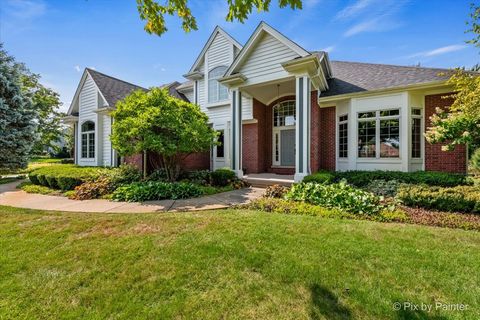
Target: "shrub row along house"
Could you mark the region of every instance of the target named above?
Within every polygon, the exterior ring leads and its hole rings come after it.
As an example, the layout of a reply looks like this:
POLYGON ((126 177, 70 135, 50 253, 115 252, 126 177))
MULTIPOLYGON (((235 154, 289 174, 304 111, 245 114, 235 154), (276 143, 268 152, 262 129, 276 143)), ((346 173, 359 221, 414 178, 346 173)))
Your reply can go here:
MULTIPOLYGON (((212 147, 210 154, 189 156, 184 165, 193 169, 214 169, 229 167, 241 177, 245 173, 262 173, 293 174, 297 182, 310 173, 323 169, 341 171, 350 170, 373 170, 466 172, 467 158, 465 146, 457 146, 454 151, 441 151, 441 145, 428 144, 422 136, 429 124, 429 119, 437 107, 448 107, 453 100, 444 98, 452 89, 446 85, 449 70, 339 61, 331 61, 327 52, 306 50, 267 24, 262 21, 244 46, 219 27, 216 27, 185 77, 189 80, 181 84, 177 82, 168 85, 171 94, 199 105, 208 116, 214 129, 218 131, 221 145, 212 147)), ((120 158, 112 148, 109 139, 112 121, 109 113, 117 102, 133 90, 142 88, 86 68, 68 113, 75 128, 75 164, 82 165, 115 166, 119 164, 120 158)))

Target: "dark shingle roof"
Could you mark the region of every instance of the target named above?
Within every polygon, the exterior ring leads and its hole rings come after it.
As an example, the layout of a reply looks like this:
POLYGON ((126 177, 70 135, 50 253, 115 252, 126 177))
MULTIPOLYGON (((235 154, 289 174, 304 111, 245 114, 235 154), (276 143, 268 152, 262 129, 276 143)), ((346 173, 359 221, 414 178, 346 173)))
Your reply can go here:
POLYGON ((107 102, 111 107, 115 106, 116 102, 124 98, 133 91, 140 89, 143 90, 148 90, 141 87, 127 82, 110 76, 89 68, 87 68, 88 73, 90 74, 107 102))
POLYGON ((177 87, 181 85, 182 84, 177 81, 174 82, 160 86, 160 88, 168 88, 169 94, 173 97, 189 102, 189 101, 184 94, 178 91, 177 92, 177 87))
POLYGON ((328 80, 329 88, 326 92, 322 92, 322 96, 329 96, 390 88, 399 87, 448 79, 452 71, 447 69, 416 67, 400 66, 380 64, 338 61, 331 61, 331 65, 333 78, 328 80), (443 72, 445 75, 438 75, 443 72))

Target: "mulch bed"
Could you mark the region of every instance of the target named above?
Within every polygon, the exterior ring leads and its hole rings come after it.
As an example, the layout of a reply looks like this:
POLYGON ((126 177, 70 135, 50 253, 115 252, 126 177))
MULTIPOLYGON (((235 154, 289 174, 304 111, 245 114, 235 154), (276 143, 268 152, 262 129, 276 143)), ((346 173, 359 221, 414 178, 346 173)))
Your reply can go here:
POLYGON ((400 206, 400 209, 404 211, 409 218, 409 223, 442 227, 457 228, 468 230, 475 230, 480 231, 480 215, 476 214, 445 212, 422 209, 423 208, 415 208, 404 206, 400 206))

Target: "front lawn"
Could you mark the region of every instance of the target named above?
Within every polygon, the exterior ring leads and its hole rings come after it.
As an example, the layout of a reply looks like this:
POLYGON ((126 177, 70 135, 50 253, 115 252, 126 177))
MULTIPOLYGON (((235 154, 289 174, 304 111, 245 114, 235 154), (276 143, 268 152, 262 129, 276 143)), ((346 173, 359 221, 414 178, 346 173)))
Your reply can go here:
POLYGON ((480 319, 480 232, 352 220, 328 219, 318 217, 277 215, 245 210, 229 210, 189 213, 147 214, 57 213, 0 207, 0 318, 50 319, 71 318, 157 319, 161 318, 228 319, 449 319, 480 319), (433 305, 433 311, 394 310, 394 302, 433 305), (467 311, 435 311, 435 302, 467 305, 467 311))

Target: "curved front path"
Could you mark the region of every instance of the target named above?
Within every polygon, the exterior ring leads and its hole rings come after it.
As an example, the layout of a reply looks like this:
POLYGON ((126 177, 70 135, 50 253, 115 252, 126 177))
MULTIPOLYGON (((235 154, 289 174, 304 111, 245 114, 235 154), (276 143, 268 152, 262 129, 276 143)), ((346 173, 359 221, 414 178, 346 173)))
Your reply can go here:
POLYGON ((140 203, 118 202, 97 199, 93 200, 73 200, 60 196, 53 196, 27 193, 21 190, 15 188, 20 182, 11 183, 0 185, 0 205, 32 209, 77 212, 99 212, 132 213, 158 212, 177 211, 191 211, 215 209, 227 208, 233 205, 244 204, 254 199, 258 198, 263 194, 264 190, 259 188, 249 188, 231 191, 208 196, 190 199, 174 200, 149 201, 140 203))

